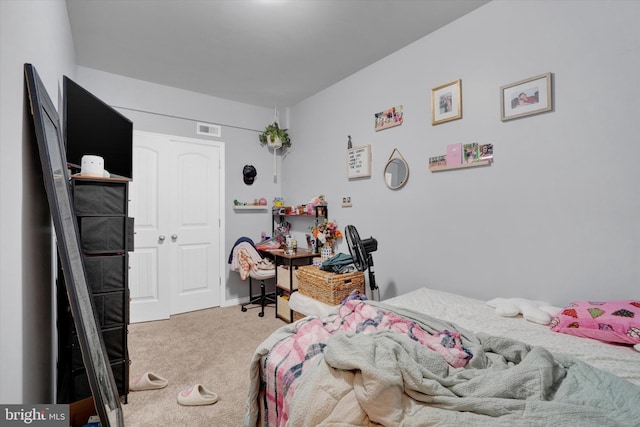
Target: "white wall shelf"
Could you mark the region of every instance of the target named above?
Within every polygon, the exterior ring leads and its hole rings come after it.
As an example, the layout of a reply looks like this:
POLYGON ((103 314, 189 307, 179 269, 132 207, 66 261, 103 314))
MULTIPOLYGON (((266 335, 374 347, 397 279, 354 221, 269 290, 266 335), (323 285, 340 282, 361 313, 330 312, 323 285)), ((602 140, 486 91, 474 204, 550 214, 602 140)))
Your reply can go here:
POLYGON ((235 210, 257 210, 264 211, 268 210, 268 206, 248 205, 234 205, 233 208, 235 210))
POLYGON ((484 166, 490 166, 492 162, 491 158, 487 160, 482 160, 477 162, 452 166, 443 165, 437 166, 430 166, 429 169, 432 172, 439 172, 443 171, 460 169, 477 167, 484 166))

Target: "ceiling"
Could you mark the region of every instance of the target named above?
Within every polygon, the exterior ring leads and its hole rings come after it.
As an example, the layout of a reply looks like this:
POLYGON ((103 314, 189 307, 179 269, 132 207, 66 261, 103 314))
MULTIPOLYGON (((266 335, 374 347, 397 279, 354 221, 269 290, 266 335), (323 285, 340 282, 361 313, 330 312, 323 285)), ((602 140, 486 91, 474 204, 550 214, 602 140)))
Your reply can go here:
POLYGON ((160 84, 193 91, 243 103, 270 108, 291 106, 322 90, 485 4, 490 0, 116 0, 66 0, 78 65, 160 84))

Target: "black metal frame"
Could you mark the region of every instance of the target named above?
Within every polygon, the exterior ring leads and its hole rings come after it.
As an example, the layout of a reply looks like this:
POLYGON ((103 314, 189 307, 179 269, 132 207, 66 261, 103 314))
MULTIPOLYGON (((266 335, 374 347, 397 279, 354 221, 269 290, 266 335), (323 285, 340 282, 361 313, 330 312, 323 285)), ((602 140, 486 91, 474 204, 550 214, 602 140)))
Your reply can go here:
POLYGON ((276 292, 271 293, 267 294, 266 289, 265 281, 269 279, 260 279, 260 295, 255 297, 253 296, 252 285, 252 278, 253 277, 249 276, 249 295, 250 301, 241 305, 241 311, 246 313, 247 309, 246 306, 259 304, 262 310, 258 314, 259 318, 264 316, 264 309, 266 305, 270 303, 275 304, 276 302, 276 292))

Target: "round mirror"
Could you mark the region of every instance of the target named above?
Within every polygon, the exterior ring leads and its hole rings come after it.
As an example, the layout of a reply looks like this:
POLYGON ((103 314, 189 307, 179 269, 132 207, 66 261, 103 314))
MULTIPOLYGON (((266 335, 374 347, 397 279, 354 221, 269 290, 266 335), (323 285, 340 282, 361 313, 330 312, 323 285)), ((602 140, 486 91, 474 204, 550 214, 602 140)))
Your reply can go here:
POLYGON ((385 167, 384 172, 384 177, 385 183, 389 189, 398 189, 402 187, 406 182, 408 178, 409 170, 408 165, 403 158, 393 158, 388 161, 385 167))

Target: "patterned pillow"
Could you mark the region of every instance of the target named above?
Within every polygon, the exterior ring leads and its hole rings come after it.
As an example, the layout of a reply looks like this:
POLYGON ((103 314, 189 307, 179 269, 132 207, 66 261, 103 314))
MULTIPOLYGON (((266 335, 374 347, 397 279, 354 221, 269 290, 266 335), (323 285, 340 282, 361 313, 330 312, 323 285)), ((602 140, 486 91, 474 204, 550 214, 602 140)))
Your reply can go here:
POLYGON ((550 323, 551 330, 571 335, 590 338, 606 342, 635 344, 640 343, 640 300, 628 300, 624 301, 578 301, 574 302, 561 311, 550 323))

